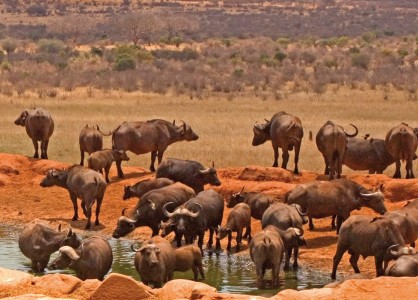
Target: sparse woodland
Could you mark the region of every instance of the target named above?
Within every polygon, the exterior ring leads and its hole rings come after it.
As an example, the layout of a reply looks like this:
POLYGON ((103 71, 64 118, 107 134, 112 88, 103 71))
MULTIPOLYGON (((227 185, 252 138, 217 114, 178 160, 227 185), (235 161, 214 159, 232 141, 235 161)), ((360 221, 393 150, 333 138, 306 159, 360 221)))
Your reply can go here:
POLYGON ((244 95, 264 100, 269 99, 280 100, 294 93, 306 92, 319 96, 327 91, 334 92, 340 88, 382 90, 385 98, 393 90, 402 91, 405 99, 416 100, 418 84, 418 39, 416 23, 418 4, 413 1, 299 1, 295 3, 288 1, 222 1, 174 1, 56 1, 6 0, 0 8, 0 93, 6 96, 32 94, 42 97, 59 97, 61 92, 85 88, 87 97, 93 97, 96 89, 104 91, 116 90, 150 92, 161 94, 185 95, 191 98, 203 99, 220 96, 233 99, 244 95))

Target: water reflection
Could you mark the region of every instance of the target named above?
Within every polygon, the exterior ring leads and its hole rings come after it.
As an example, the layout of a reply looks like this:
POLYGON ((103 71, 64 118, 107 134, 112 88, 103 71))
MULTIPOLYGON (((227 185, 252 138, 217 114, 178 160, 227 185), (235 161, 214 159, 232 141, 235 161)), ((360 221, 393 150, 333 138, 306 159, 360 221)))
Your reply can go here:
MULTIPOLYGON (((205 252, 204 261, 203 263, 205 271, 206 278, 203 282, 214 287, 220 292, 247 294, 270 296, 275 295, 279 290, 290 288, 297 290, 321 287, 330 281, 328 274, 307 270, 302 268, 296 272, 291 271, 285 272, 281 271, 279 280, 281 286, 277 289, 271 289, 271 270, 267 271, 265 277, 267 280, 266 289, 262 290, 257 289, 256 284, 256 275, 253 263, 247 253, 238 254, 229 254, 225 251, 216 253, 205 252)), ((20 252, 17 241, 17 237, 20 230, 14 230, 0 225, 0 267, 28 272, 30 271, 30 261, 20 252)), ((130 250, 131 241, 111 238, 107 241, 109 241, 113 251, 114 259, 111 271, 127 275, 137 280, 141 280, 133 264, 135 253, 130 250)), ((175 272, 174 278, 193 279, 193 273, 191 270, 185 273, 175 272)), ((47 270, 45 274, 56 273, 74 274, 74 272, 68 269, 64 270, 47 270)), ((57 256, 57 253, 52 255, 51 260, 57 256)))

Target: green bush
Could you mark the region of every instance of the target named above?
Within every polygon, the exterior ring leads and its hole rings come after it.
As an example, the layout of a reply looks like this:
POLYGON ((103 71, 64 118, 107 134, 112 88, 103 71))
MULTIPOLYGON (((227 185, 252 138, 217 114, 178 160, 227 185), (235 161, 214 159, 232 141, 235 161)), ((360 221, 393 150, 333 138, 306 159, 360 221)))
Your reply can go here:
POLYGON ((223 40, 222 38, 222 42, 226 47, 230 47, 232 44, 230 39, 224 38, 223 40))
POLYGON ((190 48, 185 48, 181 51, 171 50, 159 49, 161 50, 155 50, 151 52, 154 57, 162 59, 172 59, 182 61, 195 60, 199 57, 199 53, 197 51, 190 48))
POLYGON ((242 77, 242 76, 244 72, 244 70, 242 69, 235 69, 232 74, 232 76, 239 78, 242 77))
POLYGON ((139 61, 152 61, 154 58, 151 52, 148 51, 144 49, 139 49, 137 53, 137 57, 139 61))
POLYGON ((177 47, 181 46, 180 45, 183 41, 183 39, 181 37, 177 36, 176 36, 172 38, 170 42, 177 47))
POLYGON ((4 58, 5 60, 5 55, 3 50, 0 50, 0 63, 3 62, 4 58))
POLYGON ((127 53, 120 53, 116 58, 114 65, 114 69, 118 71, 124 71, 126 70, 135 69, 136 66, 135 61, 133 57, 127 53))
POLYGON ((276 40, 276 44, 277 43, 281 46, 285 48, 290 44, 290 39, 283 37, 279 38, 276 40))
POLYGON ((2 47, 8 54, 12 53, 16 50, 17 46, 17 43, 13 40, 9 39, 2 41, 2 47))
POLYGON ((37 44, 39 51, 46 52, 52 54, 56 54, 62 52, 66 47, 65 43, 63 41, 56 39, 40 39, 37 44))
POLYGON ((3 70, 8 71, 10 71, 12 67, 10 63, 6 60, 4 61, 0 64, 0 68, 3 70))
POLYGON ((398 52, 399 55, 403 58, 409 54, 409 52, 405 49, 399 49, 398 52))
POLYGON ((362 39, 366 42, 369 43, 373 41, 378 37, 377 32, 373 31, 368 31, 370 32, 366 32, 362 35, 362 39))
POLYGON ((287 56, 288 55, 280 50, 278 50, 275 55, 274 58, 279 61, 282 62, 287 56))
POLYGON ((368 69, 370 61, 370 57, 368 54, 360 53, 353 53, 351 57, 352 63, 353 66, 362 68, 366 70, 368 69))
POLYGON ((93 56, 94 55, 101 57, 103 56, 103 49, 93 46, 92 45, 90 52, 93 56))

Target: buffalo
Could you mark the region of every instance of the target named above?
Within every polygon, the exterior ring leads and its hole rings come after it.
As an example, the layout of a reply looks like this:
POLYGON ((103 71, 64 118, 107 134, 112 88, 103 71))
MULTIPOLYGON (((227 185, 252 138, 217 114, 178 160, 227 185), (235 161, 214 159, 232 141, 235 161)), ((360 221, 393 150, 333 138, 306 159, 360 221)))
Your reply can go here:
POLYGON ((273 203, 275 199, 273 196, 261 193, 251 192, 244 192, 244 186, 241 191, 237 193, 232 194, 232 195, 227 202, 226 205, 229 209, 233 207, 239 203, 245 203, 249 205, 251 209, 251 215, 254 219, 261 220, 264 213, 269 206, 273 203))
POLYGON ((74 209, 74 215, 72 219, 75 222, 78 218, 78 213, 77 198, 81 198, 81 206, 84 214, 87 218, 87 223, 85 228, 89 230, 91 224, 92 207, 96 200, 96 215, 95 226, 99 225, 99 215, 102 202, 107 185, 105 180, 102 175, 90 169, 77 165, 75 165, 66 170, 60 171, 54 170, 56 169, 49 170, 46 176, 40 184, 43 187, 59 186, 68 190, 74 209))
POLYGON ((161 188, 170 185, 174 183, 175 182, 167 178, 157 178, 155 179, 151 179, 145 180, 138 182, 131 186, 124 186, 124 191, 123 200, 126 200, 132 197, 134 197, 141 198, 143 195, 152 190, 161 188))
MULTIPOLYGON (((212 248, 213 240, 213 235, 216 228, 221 225, 224 208, 224 201, 220 194, 213 190, 206 190, 201 192, 195 197, 191 199, 181 206, 177 207, 171 214, 164 206, 164 213, 169 218, 166 223, 162 227, 162 236, 166 236, 170 231, 174 231, 176 234, 177 246, 181 246, 181 239, 184 234, 186 242, 189 245, 197 235, 198 238, 198 247, 202 250, 204 234, 206 230, 210 230, 207 246, 212 248)), ((220 249, 220 241, 216 240, 216 249, 220 249)))
POLYGON ((127 155, 125 151, 118 150, 104 149, 105 150, 100 150, 93 153, 89 156, 88 161, 88 167, 93 170, 97 171, 103 174, 103 168, 105 172, 105 179, 108 184, 110 182, 109 177, 109 172, 113 161, 129 161, 129 157, 127 155))
POLYGON ((195 195, 194 191, 189 187, 179 182, 159 189, 152 190, 143 195, 131 212, 129 216, 124 216, 124 210, 122 211, 122 215, 118 220, 117 226, 113 233, 113 238, 118 238, 126 235, 131 232, 136 228, 142 226, 147 226, 151 228, 152 232, 152 236, 158 235, 160 222, 164 220, 165 218, 163 211, 164 205, 168 203, 173 209, 178 206, 183 204, 195 195))
POLYGON ((194 280, 197 281, 198 279, 198 274, 200 273, 202 279, 204 280, 205 276, 202 261, 202 254, 198 246, 192 245, 186 245, 181 247, 174 250, 175 254, 176 260, 174 271, 185 272, 192 268, 194 276, 194 280))
POLYGON ((49 140, 52 135, 54 131, 54 122, 49 112, 42 108, 34 108, 33 110, 25 109, 18 118, 13 122, 17 125, 24 126, 28 135, 32 140, 35 151, 33 158, 39 158, 38 147, 38 141, 42 142, 41 143, 41 159, 48 159, 47 151, 48 149, 49 140))
POLYGON ((384 275, 383 263, 387 264, 388 261, 395 259, 402 255, 414 254, 415 250, 409 247, 405 247, 405 243, 397 226, 389 219, 385 217, 376 217, 361 215, 352 215, 342 225, 339 233, 336 253, 333 259, 333 266, 331 278, 335 280, 337 267, 344 253, 348 251, 350 255, 350 264, 356 273, 360 273, 357 263, 360 256, 366 257, 371 256, 375 256, 376 276, 384 275))
POLYGON ((52 269, 63 269, 68 267, 76 272, 76 275, 80 280, 93 279, 103 280, 105 275, 108 273, 112 265, 113 259, 112 249, 106 240, 97 236, 93 236, 82 241, 80 247, 63 246, 59 248, 60 255, 48 266, 52 269))
POLYGON ((79 135, 79 145, 81 158, 80 165, 84 166, 84 152, 86 152, 90 155, 92 153, 103 149, 103 136, 109 136, 113 133, 105 134, 101 132, 98 125, 90 127, 87 124, 81 131, 79 135))
MULTIPOLYGON (((113 131, 112 138, 112 148, 115 150, 131 151, 137 155, 151 152, 151 162, 150 169, 153 173, 155 170, 154 164, 157 156, 158 156, 158 164, 160 164, 163 157, 164 152, 170 144, 180 141, 194 141, 199 138, 189 125, 183 122, 182 126, 177 126, 172 123, 159 119, 142 122, 125 122, 120 125, 113 131)), ((116 161, 119 178, 123 178, 123 172, 121 166, 121 161, 116 161)))
POLYGON ((298 175, 298 163, 301 144, 303 136, 303 129, 301 121, 298 117, 288 114, 282 111, 275 114, 270 120, 263 124, 256 123, 253 128, 254 135, 252 143, 253 146, 257 146, 262 144, 269 140, 271 140, 274 153, 274 160, 273 167, 278 167, 279 148, 281 148, 283 152, 282 168, 286 170, 289 157, 288 151, 295 149, 294 166, 294 173, 298 175))
POLYGON ((386 276, 401 277, 414 277, 418 276, 418 254, 413 254, 415 255, 404 255, 396 259, 396 261, 391 265, 386 268, 385 273, 386 276))
POLYGON ((153 285, 154 288, 160 288, 166 281, 172 280, 176 262, 176 257, 175 252, 169 242, 159 236, 155 236, 147 241, 145 241, 139 249, 135 249, 133 244, 131 245, 131 249, 136 252, 134 262, 135 267, 141 278, 141 281, 146 285, 153 285))
POLYGON ((220 240, 228 236, 228 241, 227 248, 228 252, 231 248, 232 232, 237 232, 236 239, 236 252, 240 251, 240 246, 242 239, 243 231, 245 227, 248 238, 249 242, 251 239, 251 209, 249 205, 245 203, 240 203, 233 208, 229 214, 227 220, 226 224, 222 227, 218 227, 216 230, 216 238, 220 240))
POLYGON ((196 194, 203 191, 205 184, 209 184, 217 186, 221 185, 221 182, 219 181, 213 162, 211 168, 206 168, 200 163, 196 161, 189 160, 185 160, 169 158, 170 159, 164 159, 162 163, 159 166, 156 173, 156 178, 163 178, 161 177, 172 179, 170 180, 181 182, 193 188, 196 194))
POLYGON ((406 123, 402 123, 389 130, 386 136, 385 142, 387 151, 394 157, 396 166, 396 170, 392 178, 401 178, 401 173, 400 169, 401 165, 401 160, 406 161, 406 178, 414 178, 413 169, 413 161, 418 145, 418 138, 413 128, 409 127, 406 123))
POLYGON ((59 226, 57 232, 45 223, 36 221, 29 224, 23 229, 18 238, 18 243, 20 251, 31 260, 31 268, 33 272, 43 272, 49 261, 51 254, 57 251, 60 247, 65 239, 68 239, 67 245, 71 245, 76 247, 81 244, 78 240, 71 239, 73 233, 71 229, 67 232, 61 232, 61 223, 59 226))
POLYGON ((366 189, 362 186, 353 181, 345 179, 337 179, 330 181, 314 181, 304 184, 300 184, 286 194, 285 202, 289 204, 299 204, 304 212, 309 218, 309 228, 313 231, 314 225, 311 218, 321 218, 334 215, 338 216, 336 229, 338 234, 342 221, 348 218, 352 210, 359 209, 364 206, 373 209, 379 214, 383 214, 387 211, 383 202, 384 196, 379 187, 377 191, 373 192, 366 189))
POLYGON ((370 139, 348 138, 346 144, 346 148, 343 159, 343 164, 353 170, 368 170, 370 174, 382 174, 387 167, 395 162, 395 160, 391 154, 387 151, 384 139, 370 139))
POLYGON ((316 144, 318 149, 322 154, 324 158, 325 164, 325 174, 329 176, 329 180, 333 179, 336 174, 338 179, 341 177, 343 160, 346 149, 347 141, 347 137, 355 137, 358 133, 357 127, 351 124, 349 124, 355 128, 355 133, 351 134, 346 133, 342 126, 334 124, 332 121, 327 121, 319 130, 316 136, 316 144))

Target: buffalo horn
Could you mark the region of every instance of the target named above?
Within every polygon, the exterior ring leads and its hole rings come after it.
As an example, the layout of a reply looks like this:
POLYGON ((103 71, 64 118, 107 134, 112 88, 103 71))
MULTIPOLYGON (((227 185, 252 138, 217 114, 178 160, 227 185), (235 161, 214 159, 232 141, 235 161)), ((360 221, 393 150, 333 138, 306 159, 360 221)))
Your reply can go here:
POLYGON ((110 131, 108 131, 110 132, 106 134, 104 133, 100 130, 98 125, 96 123, 97 129, 101 135, 106 136, 110 136, 114 133, 110 131))
POLYGON ((120 218, 119 216, 119 221, 124 221, 130 224, 135 224, 136 222, 136 220, 129 218, 125 216, 121 216, 120 218))
POLYGON ((245 187, 243 186, 241 190, 238 194, 242 194, 244 190, 245 187))
POLYGON ((255 123, 254 126, 254 128, 256 128, 260 130, 263 130, 262 126, 260 125, 262 124, 255 123))
POLYGON ((212 161, 212 168, 215 168, 214 161, 212 161))
POLYGON ((81 259, 80 258, 80 257, 77 253, 72 247, 68 246, 62 246, 59 250, 60 253, 63 254, 67 255, 70 259, 75 260, 81 259))
POLYGON ((395 251, 392 249, 397 248, 398 248, 399 244, 395 244, 391 246, 387 249, 387 252, 396 257, 397 255, 398 257, 398 251, 395 251))
POLYGON ((210 172, 210 168, 208 168, 204 170, 199 170, 199 173, 202 174, 208 174, 210 172))
POLYGON ((163 209, 164 215, 168 217, 169 218, 173 216, 175 214, 173 213, 168 212, 167 207, 166 209, 167 205, 174 203, 175 202, 169 202, 165 204, 164 203, 163 209))
POLYGON ((122 216, 124 216, 124 213, 127 208, 124 208, 121 213, 122 216))
POLYGON ((61 232, 61 223, 59 223, 57 231, 60 232, 61 232))
POLYGON ((134 241, 131 245, 131 250, 134 252, 139 252, 143 250, 146 245, 142 245, 140 248, 136 248, 135 250, 134 246, 137 242, 138 241, 134 241))
POLYGON ((297 236, 302 236, 303 234, 303 230, 299 228, 293 228, 294 231, 297 236))
POLYGON ((307 212, 303 213, 301 210, 299 205, 296 205, 294 206, 297 211, 299 214, 299 215, 303 216, 307 216, 307 212))
POLYGON ((373 192, 368 194, 362 193, 360 191, 360 196, 363 198, 367 199, 367 200, 371 198, 372 197, 377 196, 377 195, 382 193, 379 191, 375 191, 377 192, 373 192))
POLYGON ((347 137, 355 137, 358 133, 358 129, 355 125, 351 124, 350 124, 353 128, 354 126, 355 132, 356 133, 350 134, 349 134, 344 130, 345 133, 347 137))

